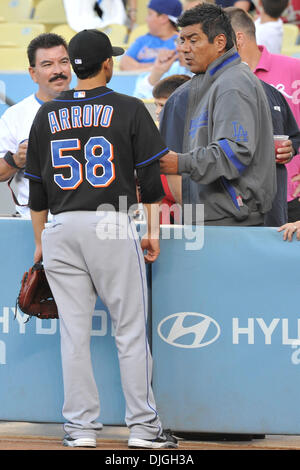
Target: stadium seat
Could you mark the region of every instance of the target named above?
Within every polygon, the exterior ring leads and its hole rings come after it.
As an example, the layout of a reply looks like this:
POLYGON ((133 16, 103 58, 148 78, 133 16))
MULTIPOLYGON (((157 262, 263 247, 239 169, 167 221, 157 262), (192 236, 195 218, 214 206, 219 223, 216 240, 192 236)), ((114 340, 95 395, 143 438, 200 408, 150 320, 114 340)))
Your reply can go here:
POLYGON ((0 47, 21 47, 26 48, 30 41, 35 37, 40 34, 45 32, 45 28, 43 24, 19 23, 8 23, 0 23, 0 47))
POLYGON ((63 0, 40 0, 36 5, 34 9, 34 14, 32 20, 33 23, 44 23, 47 33, 54 27, 61 24, 66 24, 67 22, 65 11, 63 3, 63 0))
POLYGON ((28 70, 28 65, 29 67, 27 55, 26 48, 5 48, 0 47, 0 71, 23 71, 28 70))
POLYGON ((136 23, 137 25, 141 25, 145 24, 146 18, 148 12, 148 8, 147 7, 148 1, 142 0, 137 0, 137 18, 136 23))
POLYGON ((16 22, 20 20, 26 20, 30 18, 32 12, 33 4, 33 0, 1 0, 0 12, 0 16, 4 18, 7 22, 16 22))
POLYGON ((125 47, 126 49, 126 41, 128 33, 127 27, 125 25, 117 24, 111 24, 99 29, 108 35, 112 44, 115 46, 125 47))
POLYGON ((137 26, 130 32, 128 42, 129 45, 133 43, 138 37, 148 33, 149 31, 148 25, 144 23, 144 24, 139 25, 137 26))
POLYGON ((281 54, 284 55, 290 56, 298 58, 300 58, 300 45, 293 45, 288 47, 282 48, 281 54))
POLYGON ((32 0, 33 6, 34 9, 41 0, 32 0))
POLYGON ((62 25, 58 25, 51 29, 50 32, 53 33, 57 34, 61 36, 68 42, 69 42, 72 37, 77 33, 73 29, 72 30, 68 24, 60 24, 62 25))
POLYGON ((292 24, 286 24, 283 24, 283 36, 282 51, 286 48, 296 45, 296 43, 299 33, 299 29, 296 25, 292 24))

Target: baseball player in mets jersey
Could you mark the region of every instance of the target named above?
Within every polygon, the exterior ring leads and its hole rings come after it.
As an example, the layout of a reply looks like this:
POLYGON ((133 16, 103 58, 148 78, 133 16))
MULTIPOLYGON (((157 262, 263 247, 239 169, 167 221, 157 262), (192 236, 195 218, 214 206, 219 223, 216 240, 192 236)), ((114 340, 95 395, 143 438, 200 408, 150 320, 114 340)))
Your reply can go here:
POLYGON ((93 375, 90 354, 91 320, 98 294, 108 307, 114 327, 119 359, 122 385, 126 402, 125 420, 130 432, 128 447, 158 448, 177 447, 177 441, 169 432, 163 431, 151 387, 152 361, 146 336, 147 294, 143 248, 146 262, 153 262, 159 254, 159 237, 148 231, 140 245, 134 224, 126 209, 137 203, 135 179, 135 170, 140 184, 142 201, 146 204, 146 209, 152 212, 164 195, 160 179, 159 158, 169 152, 142 101, 115 92, 105 86, 112 76, 113 56, 123 54, 123 48, 113 48, 106 34, 95 30, 84 30, 73 37, 69 45, 69 53, 72 66, 78 78, 76 89, 64 92, 56 99, 43 105, 36 116, 30 134, 25 174, 30 182, 29 202, 36 243, 35 262, 43 258, 47 277, 58 306, 60 321, 61 345, 65 399, 62 412, 66 419, 64 445, 73 447, 84 446, 95 447, 97 432, 102 426, 97 420, 100 412, 98 392, 93 375), (44 228, 49 208, 54 217, 53 221, 44 228))

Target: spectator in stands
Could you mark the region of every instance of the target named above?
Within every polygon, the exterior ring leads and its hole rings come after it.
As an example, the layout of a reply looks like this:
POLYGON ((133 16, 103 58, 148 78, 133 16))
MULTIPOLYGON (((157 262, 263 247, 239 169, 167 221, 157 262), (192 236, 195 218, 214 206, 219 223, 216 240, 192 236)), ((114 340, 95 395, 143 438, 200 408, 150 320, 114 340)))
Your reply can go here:
MULTIPOLYGON (((292 112, 284 96, 274 87, 262 81, 269 103, 272 117, 273 129, 274 135, 287 135, 290 137, 283 144, 276 156, 276 162, 277 190, 275 197, 272 204, 272 209, 265 214, 264 221, 265 226, 279 226, 286 223, 288 220, 287 193, 287 172, 285 164, 291 161, 292 156, 295 155, 300 144, 300 132, 292 112)), ((244 34, 239 32, 239 38, 236 45, 238 51, 243 59, 243 53, 240 49, 240 44, 243 43, 240 36, 244 34)), ((230 15, 230 11, 235 11, 235 8, 229 8, 224 10, 230 15)))
POLYGON ((158 54, 159 50, 164 49, 174 52, 176 48, 176 40, 178 36, 176 22, 182 11, 182 3, 178 0, 151 0, 148 4, 148 14, 146 19, 149 29, 149 33, 138 38, 133 43, 122 57, 120 61, 120 70, 150 70, 158 54))
POLYGON ((272 204, 272 209, 265 214, 264 221, 264 226, 280 226, 288 221, 287 186, 287 176, 286 163, 290 162, 294 155, 295 155, 300 144, 300 131, 292 112, 284 96, 274 87, 267 83, 262 81, 263 86, 269 102, 272 117, 273 129, 274 135, 286 135, 290 137, 283 142, 276 155, 276 166, 277 188, 276 194, 272 204))
POLYGON ((137 18, 137 0, 123 0, 124 6, 126 10, 127 16, 126 24, 128 27, 128 28, 130 32, 133 28, 136 22, 137 18))
POLYGON ((260 16, 255 20, 256 36, 257 44, 265 46, 269 52, 276 54, 280 54, 281 52, 283 36, 283 22, 280 17, 286 8, 290 0, 258 0, 257 7, 260 16))
POLYGON ((14 184, 18 203, 16 207, 17 213, 23 217, 30 218, 30 211, 28 207, 22 205, 27 205, 28 201, 29 190, 28 179, 24 178, 24 170, 26 159, 27 144, 31 125, 42 103, 54 99, 63 91, 68 89, 71 79, 71 71, 66 42, 62 37, 51 33, 47 33, 36 37, 31 42, 28 47, 27 52, 29 63, 29 72, 32 79, 38 86, 37 92, 27 97, 18 103, 7 109, 1 117, 0 122, 0 181, 7 181, 14 177, 14 184))
POLYGON ((161 80, 167 77, 177 75, 188 75, 189 77, 193 75, 187 67, 185 63, 183 53, 179 51, 167 51, 163 49, 159 51, 159 52, 150 72, 146 72, 139 75, 137 79, 133 95, 141 99, 151 99, 153 95, 152 96, 153 87, 161 80))
MULTIPOLYGON (((292 111, 299 128, 300 126, 300 109, 299 105, 300 89, 299 83, 300 71, 300 61, 296 58, 273 54, 269 53, 265 47, 257 45, 255 34, 255 25, 250 15, 240 9, 232 8, 226 10, 230 17, 232 25, 236 35, 240 55, 242 60, 246 62, 257 77, 273 86, 284 95, 292 111)), ((300 159, 299 150, 297 149, 297 154, 286 166, 288 173, 288 221, 292 222, 300 220, 300 202, 294 195, 296 188, 296 183, 292 181, 293 177, 300 174, 300 159)))
POLYGON ((161 80, 154 86, 153 91, 153 96, 155 101, 156 111, 156 118, 159 123, 159 117, 162 110, 167 100, 176 89, 180 86, 187 82, 191 78, 189 75, 181 74, 172 75, 161 80))
POLYGON ((102 28, 110 24, 125 24, 127 18, 125 8, 122 0, 67 0, 63 0, 67 21, 70 27, 77 32, 85 29, 102 28))
MULTIPOLYGON (((137 13, 137 0, 122 0, 126 13, 127 17, 125 23, 127 26, 129 31, 131 31, 136 21, 137 13)), ((101 20, 105 22, 110 21, 108 16, 116 7, 120 8, 119 5, 114 2, 109 3, 112 10, 108 10, 108 7, 103 0, 97 0, 94 5, 94 9, 97 14, 101 19, 101 20)), ((115 24, 116 22, 115 17, 111 19, 111 24, 115 24)), ((104 24, 102 27, 106 26, 104 24)))
MULTIPOLYGON (((191 76, 193 75, 188 68, 184 60, 184 56, 182 52, 178 51, 176 46, 176 50, 172 51, 164 49, 159 51, 152 68, 150 72, 146 72, 138 75, 133 95, 141 99, 150 99, 152 96, 153 87, 161 80, 169 76, 178 75, 186 75, 191 76)), ((204 3, 204 0, 185 0, 183 4, 183 11, 190 9, 197 5, 204 3)), ((205 2, 215 4, 214 0, 210 0, 205 2)))
POLYGON ((182 176, 182 184, 178 191, 182 190, 182 205, 185 224, 203 224, 203 215, 202 208, 204 208, 204 224, 209 225, 229 225, 244 226, 264 225, 264 213, 271 209, 273 199, 276 192, 276 173, 272 125, 270 110, 262 85, 246 64, 243 64, 234 46, 233 38, 234 34, 228 17, 220 7, 204 3, 184 13, 179 20, 180 32, 180 48, 185 55, 185 60, 195 76, 172 94, 165 105, 161 119, 161 132, 167 144, 172 150, 160 160, 162 174, 182 176), (188 213, 188 222, 186 210, 192 208, 194 213, 188 213), (178 133, 184 138, 179 143, 178 133), (174 147, 179 144, 180 149, 174 147))

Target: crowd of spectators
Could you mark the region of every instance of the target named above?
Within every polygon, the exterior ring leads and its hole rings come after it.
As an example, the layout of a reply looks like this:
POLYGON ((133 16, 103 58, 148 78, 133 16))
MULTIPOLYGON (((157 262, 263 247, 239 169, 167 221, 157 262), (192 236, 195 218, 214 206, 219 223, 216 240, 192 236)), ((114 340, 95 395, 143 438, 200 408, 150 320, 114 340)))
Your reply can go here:
MULTIPOLYGON (((286 150, 292 148, 290 158, 282 163, 277 163, 277 176, 287 171, 287 177, 277 178, 277 196, 280 192, 280 204, 273 194, 274 202, 285 216, 271 218, 268 225, 275 221, 280 225, 300 220, 300 205, 298 193, 298 176, 300 172, 300 161, 298 136, 300 119, 297 97, 297 77, 300 73, 300 62, 298 58, 286 57, 280 54, 282 43, 284 21, 291 20, 297 22, 297 1, 279 0, 234 1, 230 0, 209 0, 205 2, 198 0, 148 0, 145 21, 149 32, 140 36, 128 47, 119 64, 120 71, 135 72, 137 76, 133 95, 142 99, 160 99, 156 94, 161 83, 168 83, 168 77, 184 76, 186 81, 197 76, 186 59, 188 55, 180 43, 179 36, 178 19, 186 12, 204 3, 217 5, 225 9, 231 18, 236 37, 236 47, 242 59, 263 82, 267 96, 272 95, 276 103, 270 103, 274 134, 279 132, 273 118, 285 116, 284 125, 280 127, 281 133, 288 135, 286 150), (273 86, 271 90, 266 86, 265 82, 273 86), (286 193, 285 205, 281 204, 286 193)), ((136 27, 138 0, 103 0, 83 2, 79 0, 64 0, 67 21, 74 31, 92 28, 101 28, 108 24, 117 23, 127 25, 129 33, 136 27)), ((2 158, 0 158, 0 178, 3 182, 13 177, 22 188, 22 167, 26 154, 26 136, 14 148, 6 143, 8 132, 15 132, 7 126, 7 117, 17 111, 19 104, 4 113, 0 120, 0 135, 2 158)), ((22 207, 26 202, 26 186, 19 195, 23 203, 16 206, 17 212, 24 216, 28 212, 22 207)), ((37 101, 40 91, 35 94, 36 105, 32 114, 32 119, 43 100, 37 101)), ((41 88, 41 78, 32 72, 31 77, 41 88)), ((170 192, 166 177, 164 177, 165 187, 170 192)), ((185 116, 184 105, 180 115, 185 116)), ((174 148, 177 152, 183 149, 174 148)))

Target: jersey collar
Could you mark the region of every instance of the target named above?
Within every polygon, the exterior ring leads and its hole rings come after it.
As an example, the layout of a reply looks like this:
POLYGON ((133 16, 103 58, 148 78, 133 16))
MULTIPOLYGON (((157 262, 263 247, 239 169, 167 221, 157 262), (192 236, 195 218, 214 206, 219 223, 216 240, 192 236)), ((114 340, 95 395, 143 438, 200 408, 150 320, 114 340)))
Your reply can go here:
POLYGON ((44 101, 40 100, 36 95, 35 93, 34 96, 36 100, 40 105, 44 104, 44 101))

